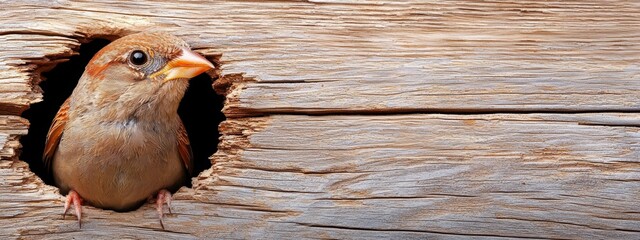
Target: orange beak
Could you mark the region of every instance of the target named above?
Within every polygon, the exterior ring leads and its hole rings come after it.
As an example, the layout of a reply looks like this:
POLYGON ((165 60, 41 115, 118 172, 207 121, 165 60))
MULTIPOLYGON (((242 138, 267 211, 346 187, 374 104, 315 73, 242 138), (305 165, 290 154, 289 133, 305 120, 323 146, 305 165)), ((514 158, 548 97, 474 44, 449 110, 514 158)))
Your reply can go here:
POLYGON ((150 76, 152 78, 161 75, 165 75, 163 82, 179 79, 189 79, 194 77, 210 69, 216 68, 213 64, 203 57, 198 54, 193 52, 188 49, 182 49, 182 54, 170 61, 162 69, 155 73, 150 76))

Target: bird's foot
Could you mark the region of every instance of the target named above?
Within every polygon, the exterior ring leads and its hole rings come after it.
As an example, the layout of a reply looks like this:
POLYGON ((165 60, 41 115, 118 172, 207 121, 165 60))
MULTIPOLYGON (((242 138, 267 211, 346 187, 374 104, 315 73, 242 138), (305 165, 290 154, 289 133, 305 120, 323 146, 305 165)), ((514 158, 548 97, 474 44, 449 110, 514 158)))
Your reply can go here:
POLYGON ((73 190, 71 190, 67 195, 67 197, 65 203, 63 215, 63 219, 65 218, 66 214, 70 208, 72 203, 73 204, 78 221, 79 227, 80 229, 81 227, 81 220, 82 206, 83 200, 77 192, 73 190))
POLYGON ((171 204, 172 196, 170 192, 165 189, 163 189, 158 192, 156 200, 156 206, 159 216, 160 223, 163 230, 165 229, 163 221, 163 217, 164 213, 163 208, 165 202, 167 205, 168 210, 170 214, 172 213, 171 208, 171 204))

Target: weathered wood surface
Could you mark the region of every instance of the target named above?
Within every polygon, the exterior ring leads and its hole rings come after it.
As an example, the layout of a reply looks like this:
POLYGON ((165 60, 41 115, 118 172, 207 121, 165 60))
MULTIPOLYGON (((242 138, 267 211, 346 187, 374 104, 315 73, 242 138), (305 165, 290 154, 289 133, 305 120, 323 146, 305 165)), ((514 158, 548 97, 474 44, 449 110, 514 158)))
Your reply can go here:
MULTIPOLYGON (((195 48, 207 48, 216 53, 223 53, 224 73, 240 73, 259 82, 242 84, 245 90, 230 98, 227 113, 244 115, 259 112, 396 111, 561 111, 640 110, 638 90, 640 43, 640 6, 634 0, 601 2, 602 1, 498 1, 494 2, 472 1, 350 1, 283 1, 186 2, 182 3, 141 1, 131 2, 95 1, 87 2, 51 1, 16 3, 12 1, 3 2, 0 24, 0 35, 9 43, 0 47, 7 65, 40 60, 47 55, 55 59, 69 54, 80 38, 99 36, 117 36, 132 31, 156 27, 174 32, 189 40, 195 48)), ((1 77, 3 83, 11 83, 11 92, 0 95, 0 101, 11 104, 18 110, 39 96, 32 93, 24 74, 13 72, 1 77)))
POLYGON ((356 238, 459 237, 585 238, 592 239, 611 238, 632 239, 640 233, 638 202, 640 195, 640 147, 637 127, 615 126, 621 122, 638 120, 638 114, 599 114, 465 115, 415 114, 398 116, 296 116, 288 115, 230 120, 221 126, 225 135, 213 169, 206 171, 195 181, 194 189, 182 189, 176 197, 173 214, 165 220, 170 233, 159 231, 155 212, 149 204, 136 212, 118 213, 88 208, 83 229, 78 231, 75 219, 61 220, 61 196, 37 189, 42 186, 23 168, 4 170, 3 179, 3 236, 39 237, 48 233, 65 233, 57 236, 66 238, 85 235, 104 236, 190 237, 271 238, 283 237, 356 238))
POLYGON ((2 238, 145 237, 172 238, 267 238, 290 237, 323 238, 479 238, 636 238, 640 232, 640 177, 639 150, 640 100, 640 4, 636 1, 395 1, 248 1, 206 2, 20 1, 0 1, 0 115, 0 221, 2 238), (39 73, 74 54, 80 43, 96 37, 115 38, 131 32, 152 28, 170 31, 186 39, 198 51, 221 59, 223 67, 219 90, 228 92, 225 112, 231 119, 220 127, 224 134, 212 168, 193 180, 194 188, 179 190, 174 203, 175 214, 167 218, 168 233, 159 230, 155 212, 149 205, 130 213, 116 213, 87 207, 83 229, 79 230, 74 219, 61 220, 62 198, 53 187, 45 186, 15 154, 18 136, 26 133, 27 121, 15 116, 42 97, 37 86, 39 73), (510 112, 514 114, 419 114, 437 112, 495 113, 510 112), (630 111, 626 113, 594 113, 598 111, 630 111), (329 116, 310 116, 286 114, 324 114, 329 116))

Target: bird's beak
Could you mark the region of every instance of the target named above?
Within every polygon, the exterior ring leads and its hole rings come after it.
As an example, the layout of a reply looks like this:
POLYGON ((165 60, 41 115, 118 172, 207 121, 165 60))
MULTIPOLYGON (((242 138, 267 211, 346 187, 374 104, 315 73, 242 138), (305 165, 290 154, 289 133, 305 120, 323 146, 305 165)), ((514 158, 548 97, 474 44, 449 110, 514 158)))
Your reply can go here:
POLYGON ((215 68, 213 64, 203 57, 198 54, 193 52, 188 49, 182 49, 182 54, 167 63, 166 66, 157 72, 151 75, 151 78, 161 75, 165 76, 162 82, 167 82, 172 80, 181 79, 189 79, 194 77, 210 69, 215 68))

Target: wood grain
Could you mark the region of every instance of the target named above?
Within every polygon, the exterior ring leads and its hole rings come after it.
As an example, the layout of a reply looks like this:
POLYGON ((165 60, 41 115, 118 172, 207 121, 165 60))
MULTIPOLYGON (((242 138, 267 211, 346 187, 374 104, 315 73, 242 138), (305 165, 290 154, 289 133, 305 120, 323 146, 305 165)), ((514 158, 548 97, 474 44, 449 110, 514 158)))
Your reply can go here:
POLYGON ((96 1, 0 1, 0 139, 0 237, 29 239, 116 238, 202 239, 207 238, 339 238, 360 239, 489 238, 634 239, 640 234, 640 175, 639 151, 640 101, 640 3, 630 0, 594 1, 329 1, 96 1), (86 207, 82 230, 73 217, 61 220, 62 198, 54 187, 44 185, 18 157, 20 135, 25 135, 29 123, 18 116, 31 104, 41 101, 40 74, 77 53, 79 45, 94 38, 114 39, 133 32, 151 29, 169 31, 187 40, 195 50, 223 64, 217 90, 226 94, 225 114, 230 119, 220 126, 223 137, 212 160, 214 166, 193 179, 193 188, 183 188, 176 194, 172 214, 166 220, 167 231, 161 231, 153 207, 148 205, 127 214, 86 207))
POLYGON ((173 2, 53 1, 41 4, 5 1, 0 22, 0 36, 9 43, 0 47, 0 58, 4 59, 0 83, 12 85, 0 97, 5 112, 12 113, 24 109, 29 102, 38 101, 40 96, 29 84, 38 78, 24 72, 45 57, 56 59, 68 57, 81 41, 94 37, 112 38, 145 29, 161 29, 173 32, 188 40, 195 48, 212 55, 224 54, 222 58, 224 75, 242 74, 248 82, 240 84, 242 91, 229 97, 226 112, 230 115, 247 115, 294 112, 314 113, 349 112, 405 112, 596 111, 639 111, 640 66, 637 60, 640 54, 640 8, 636 1, 609 1, 605 3, 594 1, 499 1, 495 2, 471 1, 366 1, 362 2, 318 1, 240 1, 220 2, 203 5, 199 2, 185 2, 176 7, 173 2))
POLYGON ((137 236, 171 238, 442 238, 510 237, 514 238, 603 239, 632 239, 640 233, 640 213, 637 209, 640 190, 640 146, 637 127, 615 126, 620 121, 638 120, 638 114, 513 114, 469 115, 414 114, 398 116, 305 116, 283 115, 258 118, 229 120, 221 126, 224 136, 214 167, 194 179, 194 189, 180 189, 173 206, 174 213, 165 220, 169 232, 159 231, 154 209, 149 205, 130 213, 116 213, 88 207, 82 230, 78 230, 75 219, 60 220, 61 197, 48 191, 36 190, 41 184, 22 168, 5 168, 2 181, 15 184, 4 184, 0 209, 15 211, 13 218, 0 220, 13 223, 2 231, 3 236, 40 237, 44 236, 75 237, 137 236))
POLYGON ((255 131, 253 126, 243 132, 249 139, 244 151, 226 156, 224 147, 216 164, 215 187, 203 192, 207 199, 230 204, 253 204, 244 208, 266 208, 282 215, 274 221, 295 223, 300 231, 283 235, 298 237, 322 236, 329 238, 374 237, 399 238, 403 236, 426 237, 480 236, 534 238, 623 238, 638 235, 640 215, 635 206, 640 192, 637 127, 615 127, 618 122, 639 119, 637 114, 521 115, 442 115, 430 114, 394 116, 275 116, 266 118, 266 128, 255 131))

